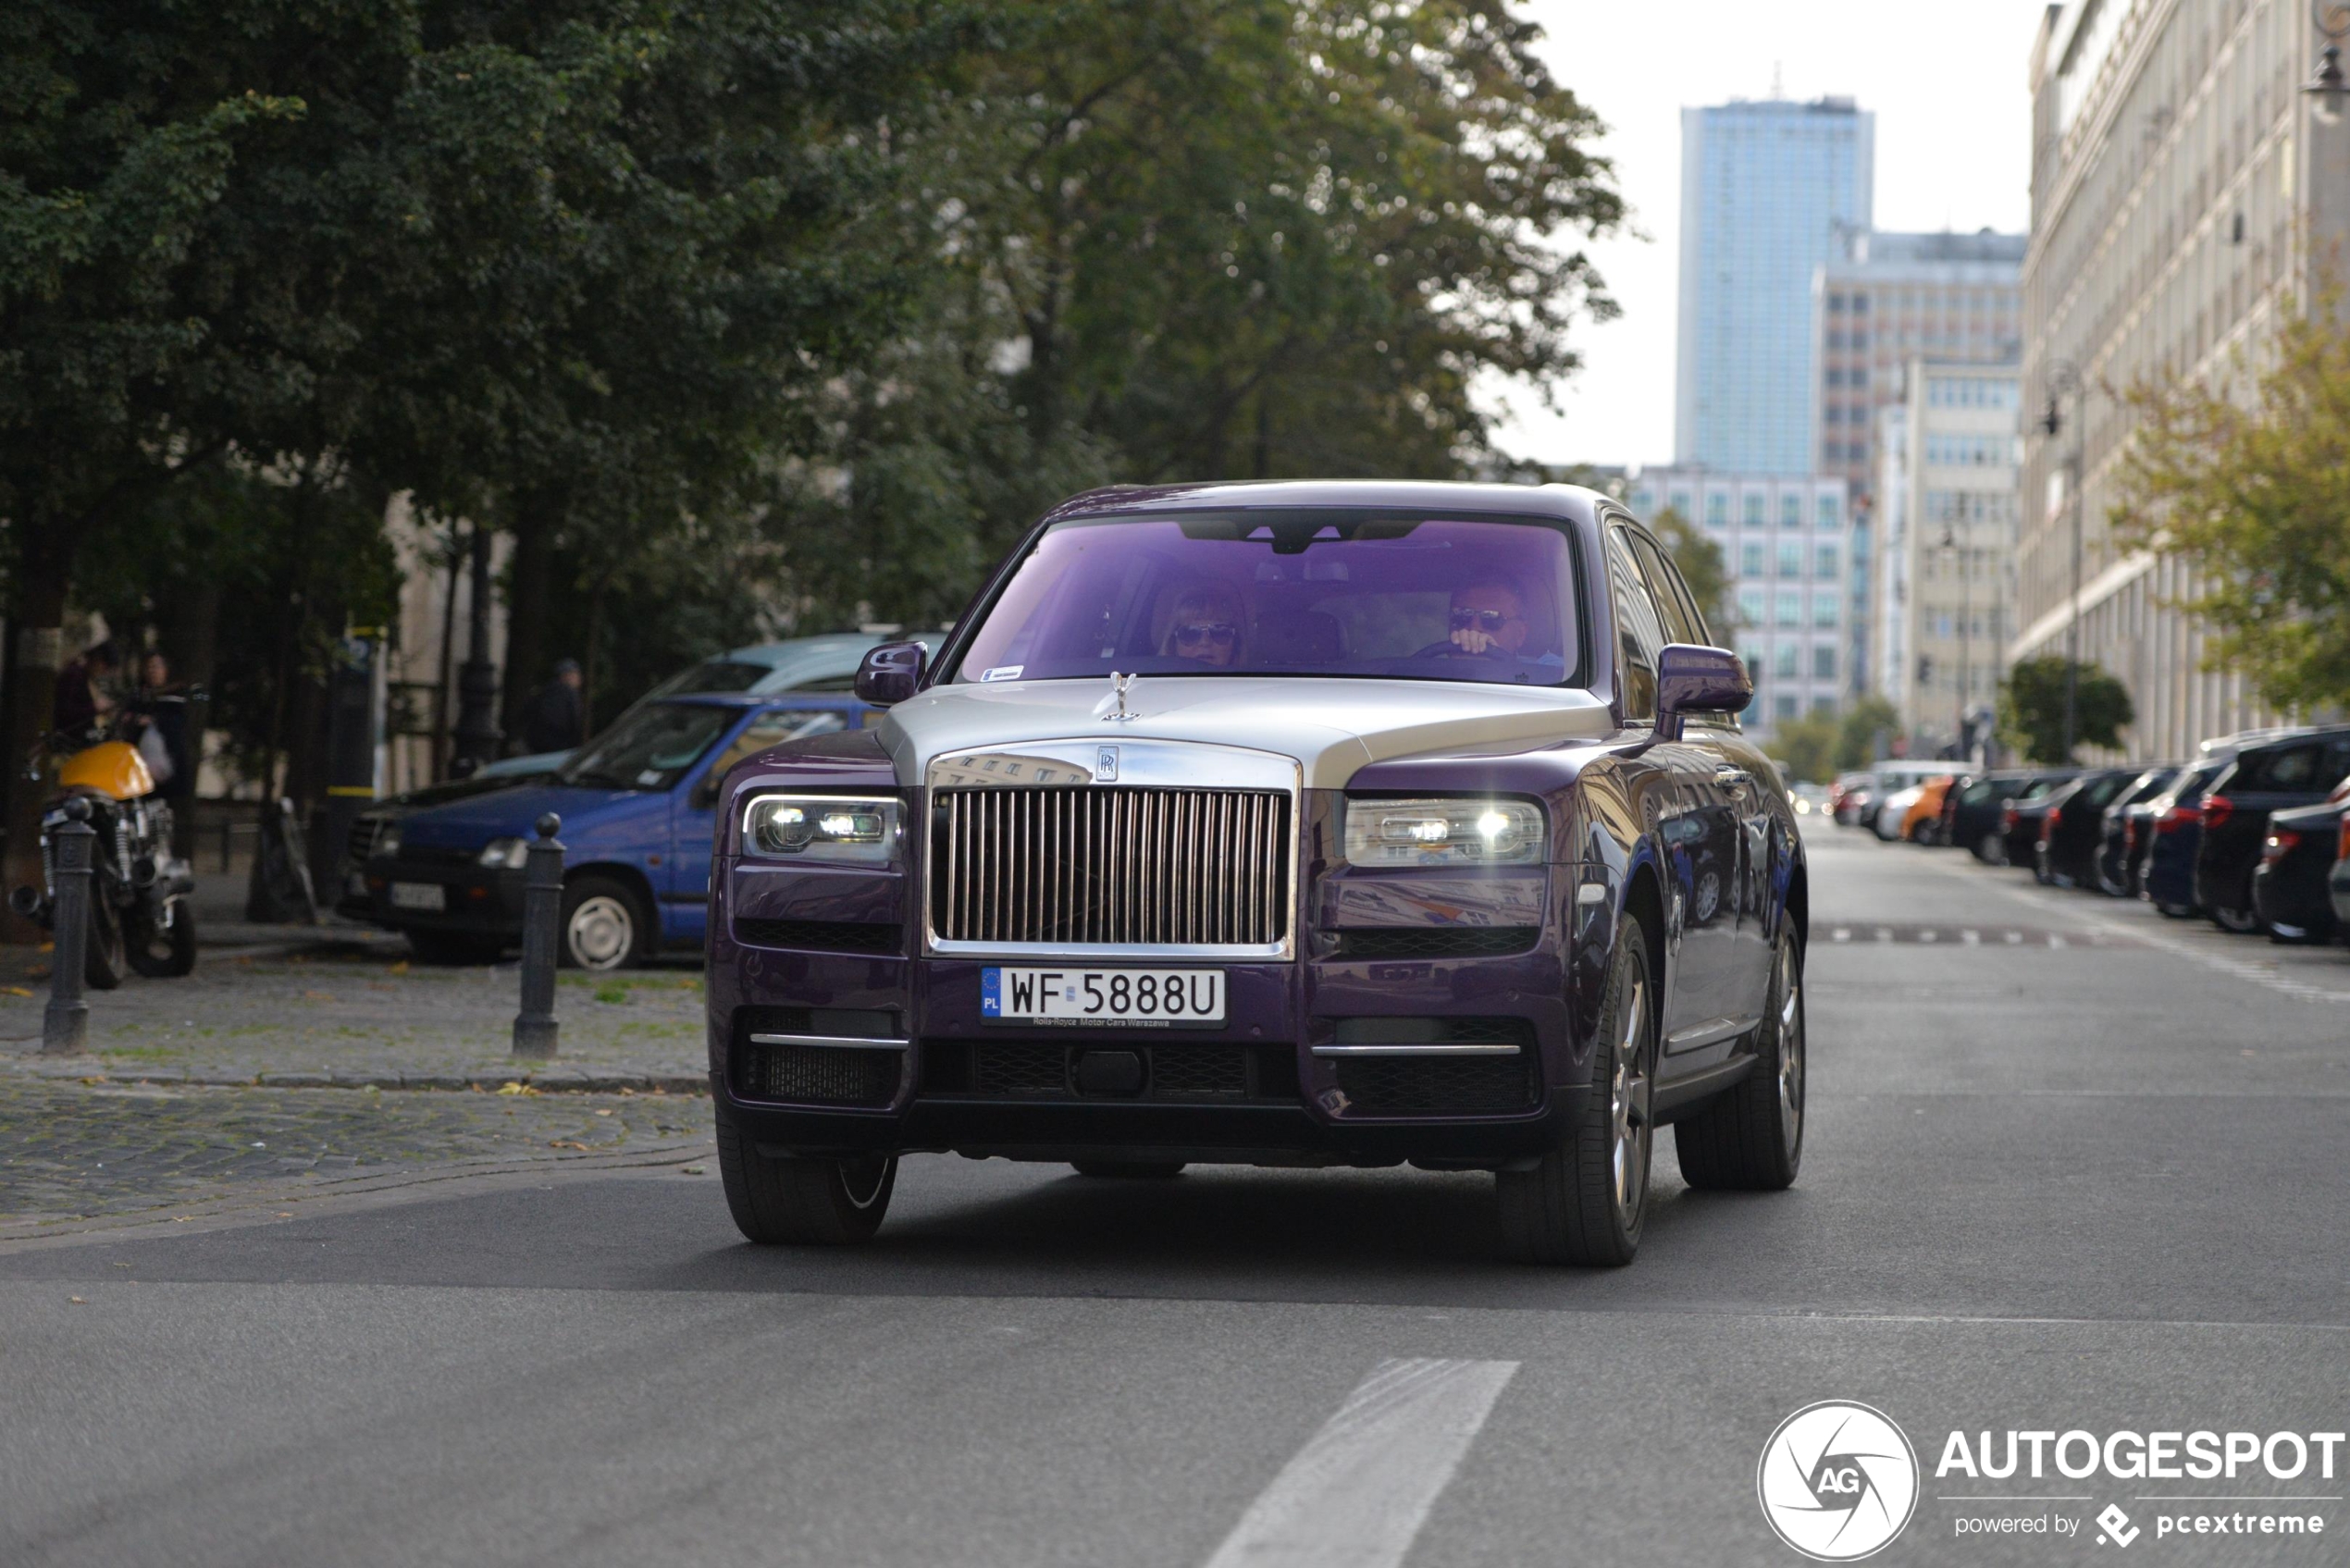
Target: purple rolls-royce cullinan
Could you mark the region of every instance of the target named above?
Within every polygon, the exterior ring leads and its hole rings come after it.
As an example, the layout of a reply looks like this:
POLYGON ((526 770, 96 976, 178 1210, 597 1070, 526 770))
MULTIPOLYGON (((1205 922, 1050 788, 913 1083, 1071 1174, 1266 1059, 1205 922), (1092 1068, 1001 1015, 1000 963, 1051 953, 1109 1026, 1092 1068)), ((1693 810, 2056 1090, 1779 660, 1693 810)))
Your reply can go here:
POLYGON ((839 1243, 871 1236, 891 1198, 898 1156, 922 1151, 1065 1163, 1089 1178, 1166 1178, 1196 1162, 1493 1171, 1504 1248, 1529 1262, 1626 1263, 1641 1237, 1654 1128, 1672 1121, 1683 1177, 1699 1189, 1783 1189, 1796 1178, 1803 1134, 1806 860, 1779 775, 1738 726, 1753 690, 1742 663, 1714 642, 1673 562, 1614 500, 1587 488, 1381 482, 1277 482, 1100 489, 1067 501, 1036 525, 937 648, 887 643, 866 655, 856 690, 888 711, 872 728, 781 745, 734 768, 719 816, 709 931, 709 1036, 722 1174, 735 1220, 755 1242, 839 1243))

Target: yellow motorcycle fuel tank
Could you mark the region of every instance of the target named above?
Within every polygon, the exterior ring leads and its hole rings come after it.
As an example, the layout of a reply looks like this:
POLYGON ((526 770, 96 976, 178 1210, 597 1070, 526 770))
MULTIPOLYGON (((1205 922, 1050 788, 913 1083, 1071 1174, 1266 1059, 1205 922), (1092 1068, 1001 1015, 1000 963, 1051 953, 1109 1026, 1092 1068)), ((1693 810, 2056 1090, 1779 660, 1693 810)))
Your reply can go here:
POLYGON ((131 799, 152 793, 155 786, 151 772, 135 746, 120 741, 107 741, 84 749, 68 758, 61 767, 57 784, 67 793, 79 790, 98 793, 118 801, 131 799))

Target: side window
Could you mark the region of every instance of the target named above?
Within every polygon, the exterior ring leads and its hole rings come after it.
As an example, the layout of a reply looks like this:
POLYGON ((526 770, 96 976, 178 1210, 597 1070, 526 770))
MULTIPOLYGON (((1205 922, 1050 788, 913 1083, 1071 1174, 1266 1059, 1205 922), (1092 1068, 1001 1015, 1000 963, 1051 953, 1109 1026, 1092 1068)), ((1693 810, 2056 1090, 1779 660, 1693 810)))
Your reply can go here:
POLYGON ((1657 608, 1651 599, 1626 532, 1620 527, 1608 530, 1609 572, 1619 624, 1620 656, 1624 669, 1625 718, 1629 722, 1652 722, 1655 717, 1657 654, 1667 640, 1657 608))
POLYGON ((1636 552, 1671 641, 1703 646, 1709 642, 1704 623, 1676 569, 1660 547, 1647 537, 1634 536, 1636 552))

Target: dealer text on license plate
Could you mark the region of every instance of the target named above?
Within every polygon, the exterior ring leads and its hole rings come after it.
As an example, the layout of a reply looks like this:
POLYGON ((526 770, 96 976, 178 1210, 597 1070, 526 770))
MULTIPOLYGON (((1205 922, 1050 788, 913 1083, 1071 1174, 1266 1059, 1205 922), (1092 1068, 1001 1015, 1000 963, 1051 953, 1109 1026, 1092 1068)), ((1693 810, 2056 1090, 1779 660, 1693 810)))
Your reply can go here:
POLYGON ((445 909, 445 890, 442 885, 407 883, 393 883, 390 888, 390 902, 395 907, 419 910, 440 911, 445 909))
POLYGON ((1057 1025, 1114 1024, 1129 1027, 1210 1026, 1225 1021, 1225 975, 1222 970, 990 967, 982 969, 982 1012, 984 1021, 1057 1025))

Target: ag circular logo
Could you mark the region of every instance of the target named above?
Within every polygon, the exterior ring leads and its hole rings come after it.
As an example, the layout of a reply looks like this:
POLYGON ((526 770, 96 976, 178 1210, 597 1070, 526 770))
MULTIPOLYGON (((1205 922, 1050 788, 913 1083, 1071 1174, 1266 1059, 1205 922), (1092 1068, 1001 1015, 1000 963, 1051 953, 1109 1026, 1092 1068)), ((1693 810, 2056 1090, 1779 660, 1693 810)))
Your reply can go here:
POLYGON ((1783 1421, 1765 1444, 1757 1472, 1758 1495, 1765 1518, 1783 1541, 1799 1552, 1816 1561, 1840 1562, 1867 1558, 1895 1539, 1908 1525, 1918 1500, 1920 1469, 1914 1451, 1901 1428, 1880 1412, 1864 1404, 1830 1401, 1806 1406, 1783 1421))

